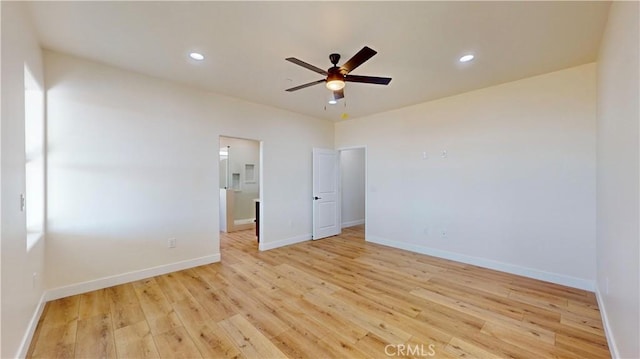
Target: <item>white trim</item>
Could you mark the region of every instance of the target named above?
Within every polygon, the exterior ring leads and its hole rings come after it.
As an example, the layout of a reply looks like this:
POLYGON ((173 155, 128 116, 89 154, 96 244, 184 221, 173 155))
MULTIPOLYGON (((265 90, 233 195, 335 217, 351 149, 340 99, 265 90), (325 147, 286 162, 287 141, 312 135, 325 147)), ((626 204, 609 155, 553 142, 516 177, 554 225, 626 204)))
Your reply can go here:
POLYGON ((604 300, 599 290, 596 285, 595 292, 599 310, 600 310, 602 322, 603 322, 604 330, 612 358, 621 358, 617 345, 612 332, 610 328, 611 328, 604 303, 604 300))
POLYGON ((44 309, 46 302, 46 297, 45 299, 46 292, 44 292, 41 297, 37 307, 33 314, 23 338, 17 352, 16 358, 25 358, 32 340, 39 321, 44 309))
POLYGON ((308 234, 302 235, 285 239, 267 243, 263 242, 259 242, 259 250, 264 251, 281 247, 307 241, 312 239, 312 235, 310 233, 308 234))
POLYGON ((366 149, 366 145, 358 145, 356 146, 351 146, 341 147, 337 148, 337 151, 352 150, 362 149, 366 149))
POLYGON ((349 221, 345 222, 342 222, 342 228, 365 224, 365 219, 360 219, 358 220, 349 221))
POLYGON ((26 243, 27 247, 27 252, 29 252, 38 242, 44 238, 44 233, 40 230, 36 231, 32 231, 34 232, 27 231, 26 243))
POLYGON ((390 240, 384 238, 372 236, 369 236, 365 239, 370 242, 419 253, 473 265, 540 280, 594 292, 595 286, 594 281, 569 276, 516 265, 492 260, 484 258, 466 255, 407 243, 390 240))
POLYGON ((219 262, 221 257, 219 253, 211 255, 177 262, 136 271, 105 277, 93 280, 74 284, 52 289, 45 292, 45 299, 48 301, 101 289, 152 277, 203 265, 219 262))

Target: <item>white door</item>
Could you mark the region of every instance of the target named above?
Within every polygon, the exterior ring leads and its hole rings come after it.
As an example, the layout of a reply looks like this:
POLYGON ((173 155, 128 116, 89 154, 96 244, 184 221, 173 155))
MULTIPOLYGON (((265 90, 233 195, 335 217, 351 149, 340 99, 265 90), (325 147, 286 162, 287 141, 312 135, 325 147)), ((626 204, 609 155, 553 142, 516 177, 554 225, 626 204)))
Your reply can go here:
POLYGON ((336 150, 313 148, 313 229, 312 238, 315 240, 339 234, 341 233, 341 210, 340 197, 338 192, 339 174, 339 154, 336 150))

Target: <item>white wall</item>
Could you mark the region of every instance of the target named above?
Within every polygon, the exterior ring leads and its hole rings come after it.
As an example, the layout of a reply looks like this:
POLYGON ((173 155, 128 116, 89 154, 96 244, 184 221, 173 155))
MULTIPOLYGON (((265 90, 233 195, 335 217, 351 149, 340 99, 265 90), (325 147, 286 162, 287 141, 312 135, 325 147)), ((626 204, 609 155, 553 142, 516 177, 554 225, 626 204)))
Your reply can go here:
POLYGON ((367 239, 376 242, 593 290, 595 275, 595 109, 596 98, 595 63, 581 66, 379 114, 335 124, 337 148, 358 145, 367 145, 367 239), (447 157, 442 159, 442 151, 447 151, 447 157))
POLYGON ((1 61, 2 95, 1 120, 1 179, 1 277, 2 288, 1 301, 1 348, 0 357, 7 358, 24 355, 28 346, 30 322, 40 309, 39 305, 43 290, 42 278, 44 263, 44 241, 40 241, 28 252, 26 248, 25 212, 20 212, 19 197, 25 190, 25 148, 24 67, 26 63, 38 83, 44 88, 41 52, 31 25, 31 21, 23 3, 2 1, 1 5, 2 14, 1 23, 2 43, 1 61), (38 276, 33 286, 33 273, 37 273, 38 276))
POLYGON ((612 2, 609 18, 600 51, 598 67, 598 88, 597 157, 598 161, 597 180, 597 285, 601 310, 605 315, 610 347, 617 357, 624 358, 639 358, 640 319, 639 272, 640 241, 639 204, 639 164, 640 78, 639 69, 640 23, 639 18, 640 8, 638 2, 612 2))
POLYGON ((365 152, 364 148, 356 148, 354 149, 348 149, 340 151, 341 180, 342 206, 341 212, 342 216, 342 227, 346 227, 365 223, 365 152))
POLYGON ((329 122, 210 93, 57 53, 45 52, 46 81, 48 90, 49 148, 49 191, 47 260, 49 288, 56 288, 184 261, 212 260, 219 255, 219 135, 261 139, 264 147, 263 229, 261 242, 276 246, 285 241, 309 239, 311 231, 311 152, 313 147, 333 146, 333 125, 329 122), (177 238, 177 248, 168 250, 166 243, 169 237, 177 238))

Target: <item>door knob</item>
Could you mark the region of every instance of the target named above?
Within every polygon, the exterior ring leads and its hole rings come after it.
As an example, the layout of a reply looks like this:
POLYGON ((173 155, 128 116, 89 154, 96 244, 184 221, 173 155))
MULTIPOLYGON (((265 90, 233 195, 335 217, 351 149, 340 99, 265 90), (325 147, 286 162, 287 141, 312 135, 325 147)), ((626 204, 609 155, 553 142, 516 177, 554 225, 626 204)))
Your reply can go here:
POLYGON ((314 200, 318 200, 322 198, 316 196, 315 195, 314 200))

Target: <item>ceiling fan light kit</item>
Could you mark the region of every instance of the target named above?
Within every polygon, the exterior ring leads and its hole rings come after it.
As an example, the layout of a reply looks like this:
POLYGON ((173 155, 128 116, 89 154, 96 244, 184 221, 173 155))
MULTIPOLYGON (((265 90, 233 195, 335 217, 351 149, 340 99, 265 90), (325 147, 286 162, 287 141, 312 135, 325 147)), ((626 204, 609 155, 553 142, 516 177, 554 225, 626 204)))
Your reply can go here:
POLYGON ((329 90, 336 91, 343 89, 345 87, 344 76, 338 73, 334 73, 336 74, 330 74, 327 78, 326 86, 329 90))
POLYGON ((331 54, 329 58, 333 66, 326 71, 293 57, 286 58, 286 60, 315 72, 326 76, 326 78, 291 88, 285 90, 288 92, 292 92, 324 82, 327 88, 333 92, 333 100, 336 101, 344 97, 344 89, 346 82, 354 82, 384 85, 388 85, 392 78, 367 76, 350 75, 350 72, 361 65, 375 55, 377 52, 366 46, 340 67, 336 65, 340 59, 340 55, 335 53, 331 54))

